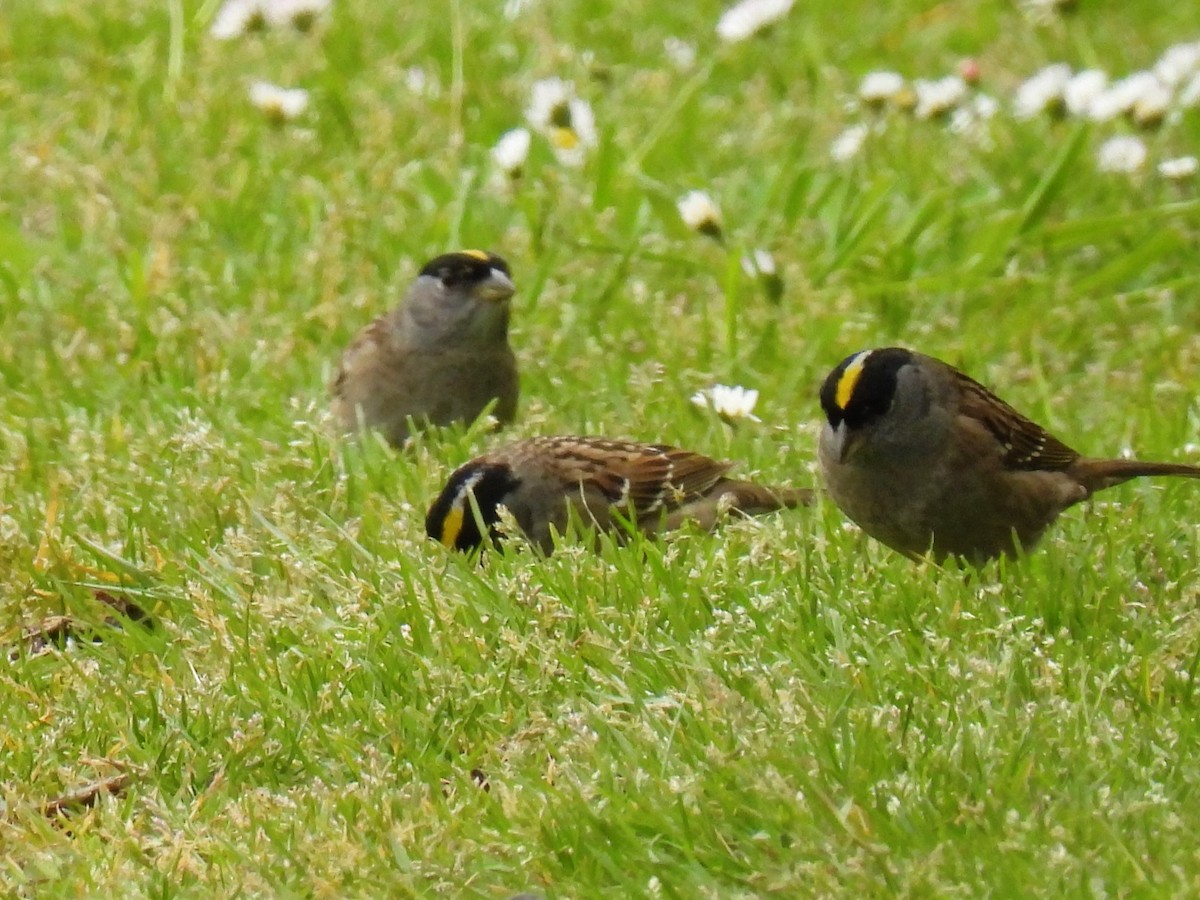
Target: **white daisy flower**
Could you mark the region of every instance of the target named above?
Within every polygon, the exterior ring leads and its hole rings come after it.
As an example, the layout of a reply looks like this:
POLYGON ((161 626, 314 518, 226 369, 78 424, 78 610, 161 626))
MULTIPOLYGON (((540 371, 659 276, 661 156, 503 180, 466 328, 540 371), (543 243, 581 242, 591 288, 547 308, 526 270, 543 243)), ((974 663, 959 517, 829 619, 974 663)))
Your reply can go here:
POLYGON ((556 77, 536 81, 532 86, 530 103, 526 110, 526 118, 537 130, 546 131, 553 125, 569 125, 569 105, 574 93, 574 85, 556 77))
POLYGON ((767 277, 776 276, 777 271, 775 261, 772 254, 764 249, 755 249, 751 254, 743 257, 741 261, 742 268, 746 275, 753 277, 767 277))
POLYGON ((716 27, 716 33, 721 40, 732 43, 744 40, 785 17, 792 8, 794 0, 743 0, 726 10, 720 18, 716 27))
POLYGON ((1104 71, 1097 69, 1088 69, 1075 73, 1062 90, 1063 100, 1069 113, 1076 116, 1088 115, 1092 104, 1108 87, 1108 76, 1104 71))
POLYGON ((1048 24, 1052 22, 1060 15, 1073 7, 1075 0, 1020 0, 1020 6, 1028 17, 1033 21, 1040 24, 1048 24))
POLYGON ((1153 74, 1147 71, 1139 71, 1117 81, 1093 99, 1088 111, 1089 118, 1098 121, 1107 121, 1129 113, 1140 99, 1159 88, 1159 82, 1153 74))
POLYGON ((1194 75, 1200 72, 1200 41, 1177 44, 1166 49, 1156 63, 1153 72, 1163 84, 1174 87, 1183 83, 1194 75))
POLYGON ((993 96, 979 92, 966 104, 954 110, 950 117, 949 128, 953 133, 961 135, 981 147, 989 150, 993 145, 989 124, 999 110, 1000 104, 993 96))
POLYGON ((491 150, 491 158, 496 167, 510 178, 516 178, 520 176, 528 157, 531 143, 531 134, 528 129, 521 127, 510 130, 503 134, 491 150))
POLYGON ((926 120, 935 118, 949 113, 952 109, 960 104, 967 94, 968 88, 964 80, 955 74, 934 81, 919 79, 912 84, 917 97, 914 114, 919 119, 926 120))
POLYGON ((1145 164, 1147 157, 1146 145, 1138 138, 1130 136, 1116 136, 1107 141, 1098 149, 1097 166, 1100 171, 1130 174, 1140 170, 1145 164))
POLYGON ((772 254, 767 250, 759 248, 741 259, 741 265, 744 272, 747 276, 757 279, 771 302, 777 302, 783 294, 783 284, 782 279, 778 273, 775 260, 772 254))
POLYGON ((573 84, 558 78, 549 78, 534 83, 526 116, 531 125, 546 135, 560 163, 575 166, 582 165, 587 151, 598 143, 594 114, 589 103, 576 96, 573 84))
POLYGON ((298 88, 292 89, 282 88, 264 81, 256 81, 249 88, 251 102, 274 121, 282 122, 294 119, 304 112, 309 102, 309 92, 298 88))
POLYGON ((226 0, 213 19, 209 32, 212 37, 219 40, 227 40, 235 38, 254 30, 264 28, 268 21, 268 12, 263 0, 226 0))
POLYGON ((1028 119, 1046 113, 1056 113, 1062 109, 1065 90, 1072 77, 1071 68, 1062 62, 1045 67, 1024 82, 1018 87, 1014 101, 1014 115, 1020 119, 1028 119))
POLYGON ((1137 125, 1144 127, 1153 127, 1159 125, 1166 116, 1170 108, 1172 100, 1172 89, 1156 79, 1152 84, 1147 82, 1143 89, 1141 94, 1134 102, 1130 111, 1130 116, 1137 125))
POLYGON ((1159 162, 1157 169, 1162 177, 1171 180, 1184 180, 1194 177, 1200 169, 1200 161, 1194 156, 1184 156, 1159 162))
POLYGON ((674 36, 670 36, 664 39, 663 45, 666 56, 677 69, 684 70, 690 69, 694 66, 696 58, 696 49, 694 45, 674 36))
POLYGON ((691 190, 677 201, 678 212, 688 229, 719 239, 722 232, 722 219, 720 209, 708 193, 698 190, 691 190))
POLYGON ((331 6, 331 0, 263 0, 268 20, 275 25, 289 25, 301 31, 308 31, 316 21, 331 6))
POLYGON ((866 104, 877 107, 897 100, 906 91, 907 83, 903 76, 898 73, 890 71, 874 71, 866 74, 860 83, 858 90, 858 96, 866 104))
POLYGON ((1200 73, 1196 73, 1180 90, 1177 99, 1178 105, 1186 108, 1193 107, 1200 104, 1200 73))
POLYGON ((847 128, 834 138, 830 147, 830 155, 833 160, 840 163, 849 161, 860 153, 863 147, 869 131, 868 126, 864 124, 859 124, 847 128))
POLYGON ((691 398, 692 403, 702 409, 710 409, 726 423, 732 425, 741 419, 761 423, 761 419, 752 413, 760 393, 756 390, 742 387, 717 384, 710 388, 696 392, 691 398))

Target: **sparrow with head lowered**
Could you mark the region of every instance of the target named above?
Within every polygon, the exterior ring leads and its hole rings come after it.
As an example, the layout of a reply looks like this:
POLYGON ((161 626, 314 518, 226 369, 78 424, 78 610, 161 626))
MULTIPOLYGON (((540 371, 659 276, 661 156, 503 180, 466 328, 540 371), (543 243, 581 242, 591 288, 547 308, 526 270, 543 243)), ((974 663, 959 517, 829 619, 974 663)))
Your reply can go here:
POLYGON ((1191 465, 1088 458, 1073 450, 956 368, 929 356, 895 347, 862 351, 845 359, 827 376, 819 395, 826 420, 818 443, 820 464, 829 493, 843 512, 873 538, 914 558, 929 553, 937 560, 952 556, 977 564, 997 556, 1029 551, 1062 511, 1101 490, 1139 476, 1158 475, 1200 477, 1200 468, 1191 465))
POLYGON ((515 290, 507 263, 501 257, 476 249, 441 255, 426 263, 401 304, 362 330, 345 350, 331 388, 333 413, 345 431, 365 427, 380 430, 392 445, 401 446, 410 434, 410 423, 441 425, 472 422, 491 404, 495 418, 504 425, 515 417, 519 387, 516 361, 508 340, 510 300, 515 290))
POLYGON ((563 535, 574 517, 581 525, 618 533, 631 525, 646 534, 670 530, 690 521, 707 531, 715 526, 724 508, 747 516, 810 502, 811 492, 802 489, 770 488, 726 476, 733 465, 675 447, 595 437, 560 436, 531 438, 514 443, 472 460, 455 471, 427 514, 426 529, 429 536, 454 549, 470 550, 498 537, 501 505, 508 509, 526 537, 548 554, 553 551, 554 534, 563 535))

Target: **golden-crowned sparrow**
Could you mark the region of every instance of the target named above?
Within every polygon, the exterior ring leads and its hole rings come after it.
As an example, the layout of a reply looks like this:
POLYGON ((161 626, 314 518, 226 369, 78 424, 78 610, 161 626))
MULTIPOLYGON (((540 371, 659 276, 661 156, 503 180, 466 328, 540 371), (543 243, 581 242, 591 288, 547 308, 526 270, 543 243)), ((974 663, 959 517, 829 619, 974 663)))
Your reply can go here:
POLYGON ((973 563, 1031 548, 1063 510, 1090 497, 1094 492, 1146 474, 1200 477, 1200 469, 1190 465, 1087 458, 1074 451, 957 369, 936 359, 906 349, 888 348, 862 351, 847 358, 828 375, 819 396, 827 420, 820 437, 819 456, 828 491, 844 513, 870 535, 893 548, 914 557, 929 553, 938 559, 953 555, 973 563))
POLYGON ((438 256, 425 265, 400 305, 362 330, 346 349, 331 387, 334 414, 344 429, 352 430, 361 425, 381 430, 392 444, 399 447, 410 434, 409 420, 440 425, 473 421, 494 400, 493 415, 503 424, 514 419, 518 395, 518 376, 515 358, 508 341, 510 300, 515 290, 507 263, 498 256, 475 249, 438 256))
POLYGON ((748 516, 809 502, 812 493, 803 489, 769 488, 726 477, 732 465, 684 449, 596 437, 538 437, 516 442, 468 462, 455 471, 429 511, 425 522, 428 535, 450 547, 467 551, 483 543, 484 530, 496 539, 500 505, 506 507, 529 540, 548 553, 553 550, 553 533, 563 534, 573 514, 584 525, 619 533, 630 521, 644 533, 675 529, 686 521, 710 530, 724 507, 748 516))

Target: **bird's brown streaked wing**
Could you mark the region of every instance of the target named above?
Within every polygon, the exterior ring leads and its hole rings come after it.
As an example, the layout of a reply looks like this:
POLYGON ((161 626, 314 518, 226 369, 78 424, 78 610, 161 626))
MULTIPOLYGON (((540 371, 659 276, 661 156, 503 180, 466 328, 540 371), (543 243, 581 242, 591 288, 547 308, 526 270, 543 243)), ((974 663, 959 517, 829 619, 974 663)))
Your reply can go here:
POLYGON ((669 446, 644 444, 603 438, 562 437, 533 439, 530 446, 544 458, 547 465, 553 465, 559 476, 567 484, 580 484, 599 492, 615 506, 643 515, 664 506, 675 507, 683 498, 708 491, 729 469, 729 463, 719 463, 701 455, 669 446))
POLYGON ((996 438, 1004 449, 1003 463, 1008 468, 1022 470, 1064 470, 1080 458, 1080 454, 1020 413, 986 388, 963 373, 954 369, 961 391, 960 413, 981 422, 996 438))

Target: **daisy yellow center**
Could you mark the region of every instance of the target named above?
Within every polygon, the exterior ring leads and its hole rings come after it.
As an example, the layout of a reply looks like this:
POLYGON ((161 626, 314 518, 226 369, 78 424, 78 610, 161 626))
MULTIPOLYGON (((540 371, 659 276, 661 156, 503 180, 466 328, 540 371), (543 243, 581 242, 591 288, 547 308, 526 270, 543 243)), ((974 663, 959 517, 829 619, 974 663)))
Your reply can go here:
POLYGON ((441 543, 448 547, 453 547, 462 529, 464 518, 464 511, 461 504, 453 507, 447 514, 442 524, 440 539, 441 543))
POLYGON ((576 132, 571 127, 558 127, 553 130, 550 136, 551 143, 560 150, 573 150, 579 145, 580 141, 576 132))
POLYGON ((865 362, 871 351, 863 351, 855 356, 850 360, 838 381, 835 396, 835 402, 840 409, 845 409, 851 400, 855 388, 861 376, 865 362))

